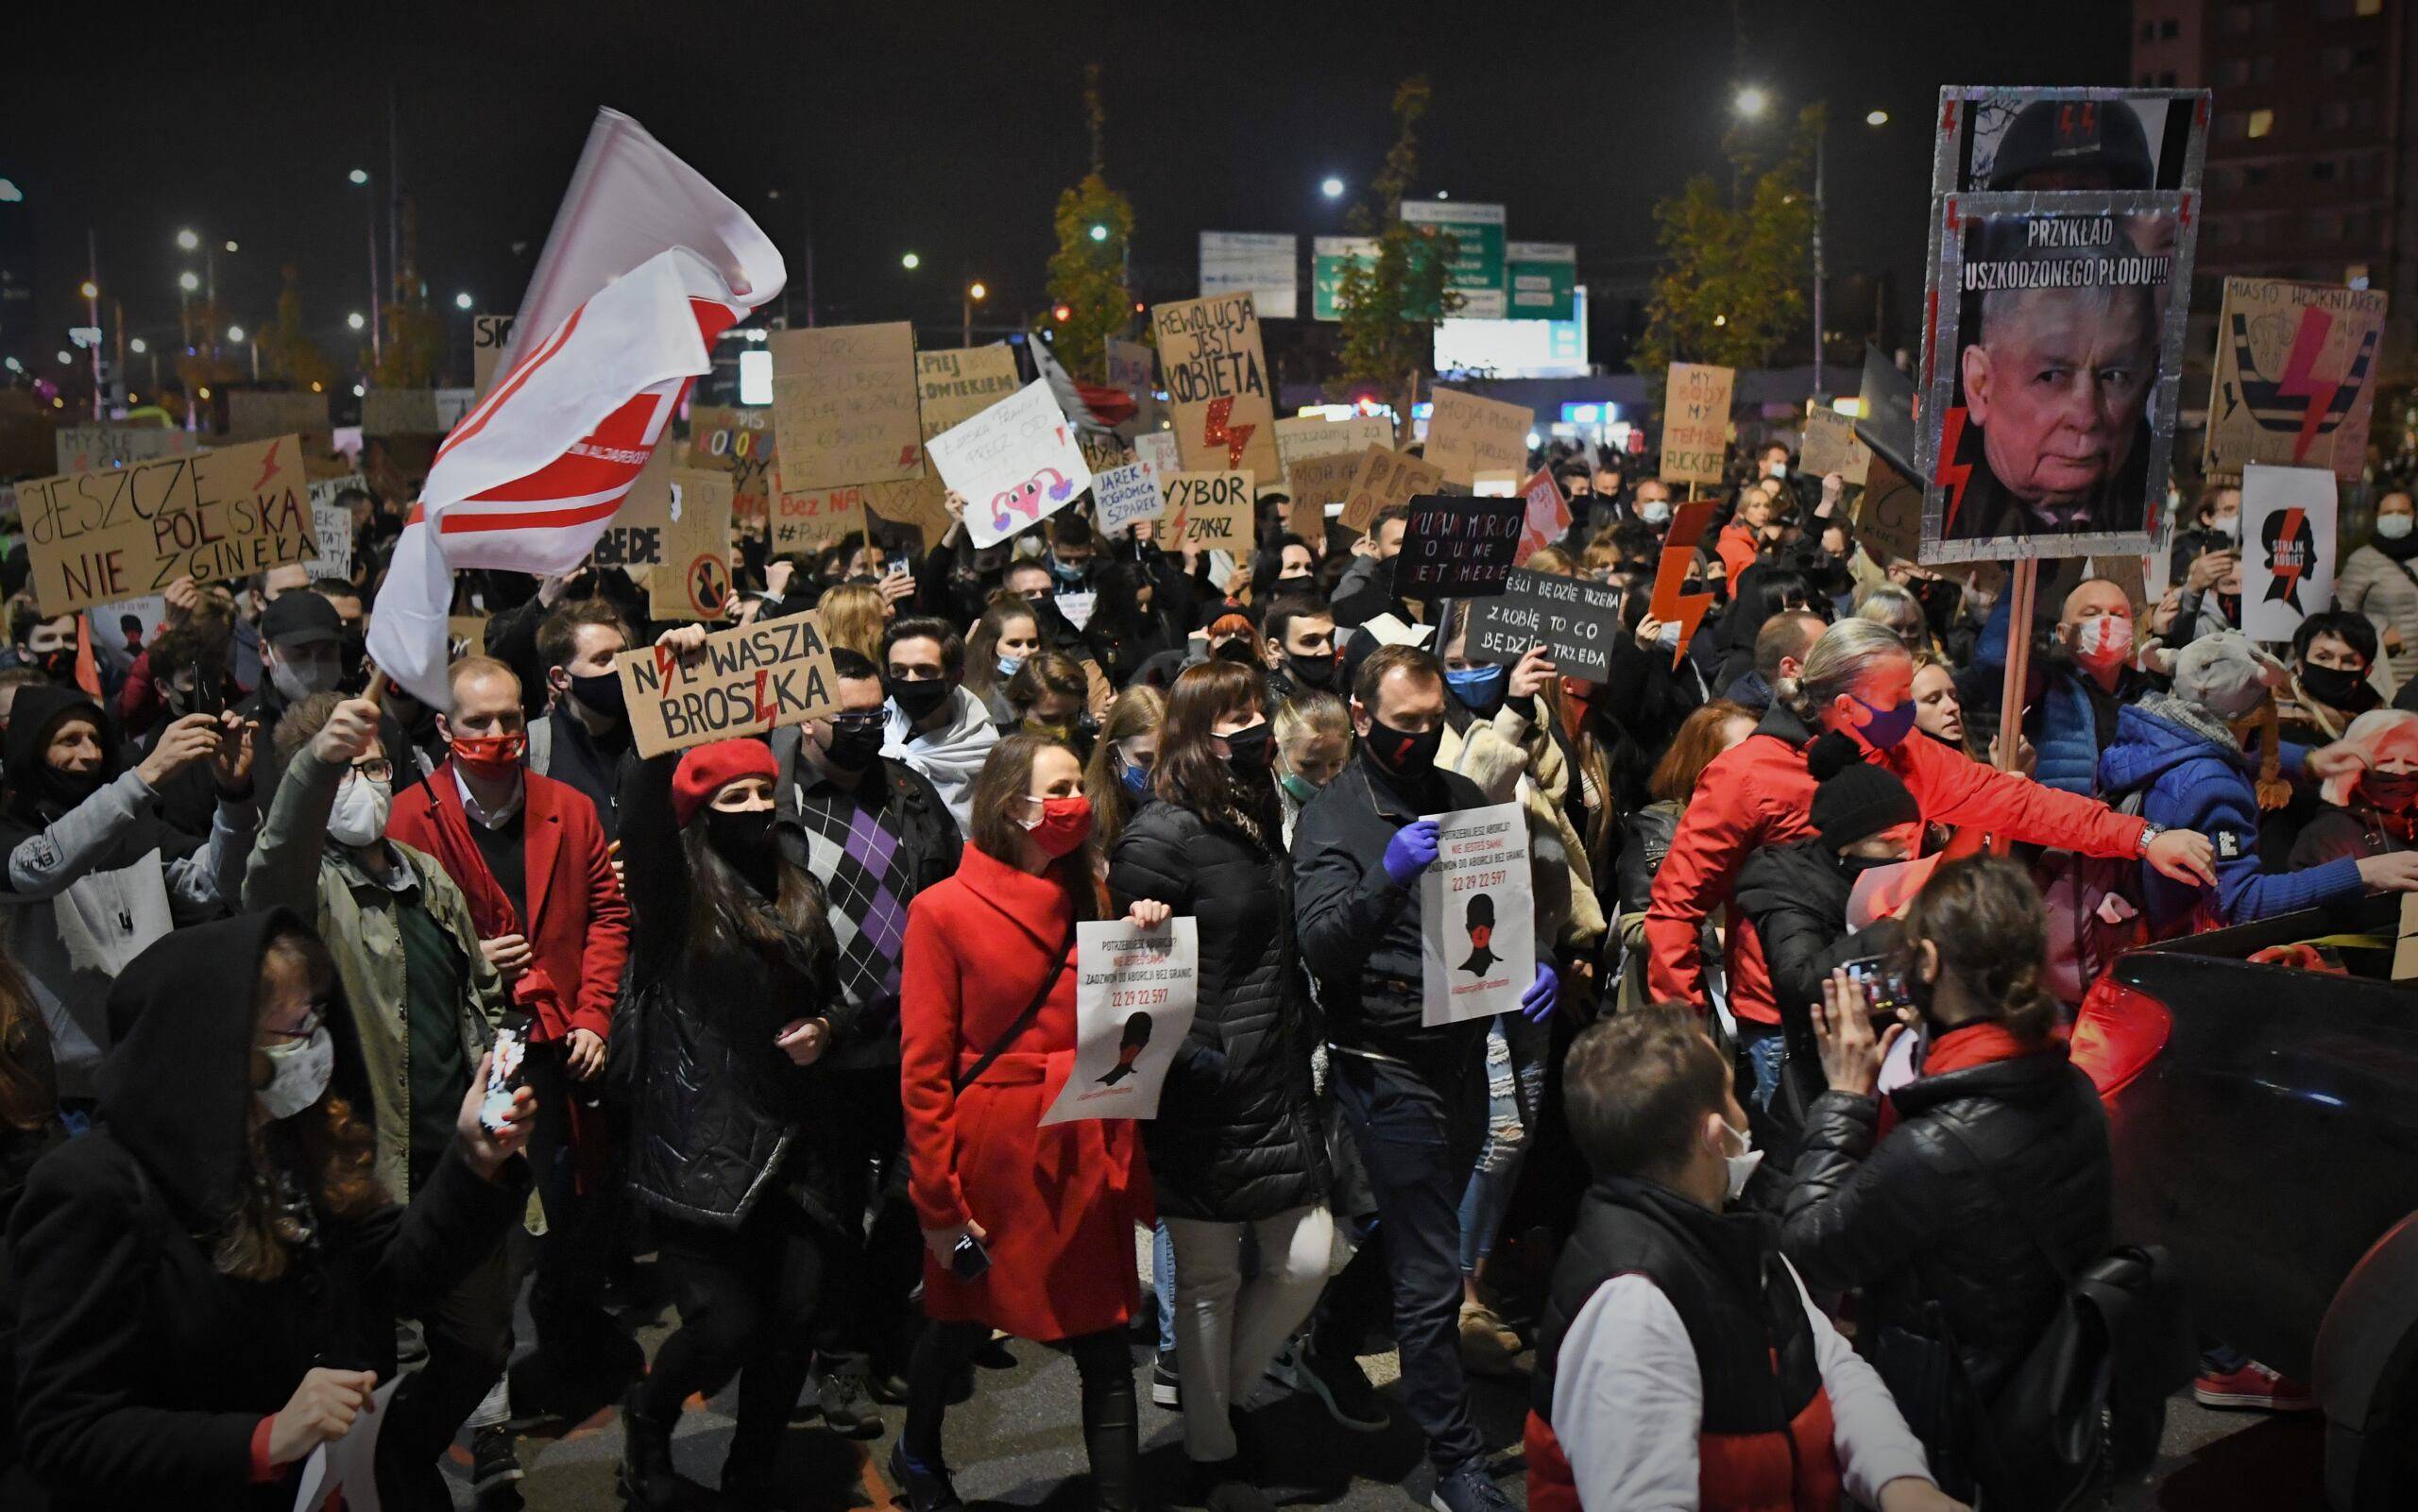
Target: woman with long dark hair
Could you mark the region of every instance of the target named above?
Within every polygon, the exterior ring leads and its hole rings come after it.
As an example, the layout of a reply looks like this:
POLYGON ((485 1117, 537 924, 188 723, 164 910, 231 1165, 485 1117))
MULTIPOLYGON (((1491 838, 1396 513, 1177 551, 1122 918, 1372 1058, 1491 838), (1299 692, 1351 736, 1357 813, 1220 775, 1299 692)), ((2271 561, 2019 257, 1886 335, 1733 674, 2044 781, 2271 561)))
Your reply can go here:
POLYGON ((1128 824, 1109 860, 1112 902, 1152 901, 1197 919, 1200 955, 1196 1015, 1161 1094, 1157 1117, 1144 1129, 1158 1204, 1173 1245, 1176 1353, 1187 1453, 1201 1495, 1220 1512, 1268 1506, 1257 1468, 1242 1464, 1228 1411, 1247 1394, 1319 1298, 1334 1250, 1325 1146, 1311 1095, 1312 1006, 1294 935, 1289 858, 1273 771, 1274 739, 1260 675, 1244 667, 1216 661, 1185 669, 1170 689, 1150 804, 1128 824), (1256 1241, 1258 1269, 1246 1284, 1241 1254, 1247 1232, 1256 1241))
MULTIPOLYGON (((1149 1179, 1130 1119, 1039 1123, 1072 1071, 1076 1027, 1076 923, 1099 915, 1092 815, 1074 752, 1051 739, 1021 732, 998 741, 970 790, 971 839, 954 876, 919 893, 910 906, 903 958, 901 1077, 913 1198, 928 1246, 923 1303, 930 1323, 911 1360, 906 1423, 889 1463, 916 1512, 934 1512, 960 1504, 943 1456, 942 1426, 950 1385, 995 1330, 1067 1347, 1081 1373, 1082 1424, 1098 1507, 1128 1512, 1138 1504, 1138 1440, 1132 1368, 1124 1331, 1138 1298, 1132 1232, 1149 1211, 1149 1179)), ((1137 902, 1127 916, 1146 927, 1165 922, 1166 909, 1137 902)))
MULTIPOLYGON (((394 1204, 376 1178, 366 1081, 349 1010, 326 947, 295 915, 281 909, 188 927, 139 954, 117 977, 108 1007, 119 1041, 99 1070, 97 1126, 41 1158, 9 1220, 19 1396, 16 1426, 27 1466, 59 1512, 147 1506, 280 1512, 294 1505, 300 1466, 315 1447, 349 1434, 395 1368, 396 1315, 445 1296, 498 1247, 525 1204, 525 1169, 514 1162, 534 1122, 534 1101, 524 1089, 496 1133, 479 1124, 484 1062, 457 1115, 455 1142, 407 1209, 394 1204)), ((434 1466, 387 1454, 409 1436, 381 1435, 377 1476, 383 1505, 415 1510, 451 1506, 434 1466)), ((408 1382, 383 1410, 407 1413, 408 1382)))
POLYGON ((803 839, 775 833, 775 759, 762 740, 732 739, 654 758, 635 770, 621 805, 633 930, 619 1041, 636 1044, 631 1181, 672 1273, 682 1322, 625 1402, 622 1487, 635 1506, 678 1506, 695 1491, 673 1470, 669 1440, 690 1393, 712 1396, 739 1374, 737 1422, 720 1482, 724 1498, 757 1505, 771 1497, 774 1459, 811 1363, 810 1330, 831 1237, 855 1215, 835 1211, 828 1099, 817 1096, 816 1062, 851 1030, 835 1008, 835 950, 823 890, 802 864, 803 839))

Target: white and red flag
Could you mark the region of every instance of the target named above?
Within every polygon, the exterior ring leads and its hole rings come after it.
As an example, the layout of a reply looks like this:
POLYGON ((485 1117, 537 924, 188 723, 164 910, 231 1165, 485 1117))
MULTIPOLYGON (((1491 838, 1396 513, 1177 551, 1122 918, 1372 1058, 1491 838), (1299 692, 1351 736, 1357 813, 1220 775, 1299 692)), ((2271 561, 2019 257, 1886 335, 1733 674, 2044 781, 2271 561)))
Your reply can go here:
POLYGON ((780 292, 787 271, 778 251, 747 214, 624 114, 601 110, 515 324, 514 344, 493 386, 451 432, 438 450, 376 601, 368 642, 370 660, 418 699, 442 706, 452 571, 472 567, 556 574, 576 569, 618 509, 723 331, 780 292))

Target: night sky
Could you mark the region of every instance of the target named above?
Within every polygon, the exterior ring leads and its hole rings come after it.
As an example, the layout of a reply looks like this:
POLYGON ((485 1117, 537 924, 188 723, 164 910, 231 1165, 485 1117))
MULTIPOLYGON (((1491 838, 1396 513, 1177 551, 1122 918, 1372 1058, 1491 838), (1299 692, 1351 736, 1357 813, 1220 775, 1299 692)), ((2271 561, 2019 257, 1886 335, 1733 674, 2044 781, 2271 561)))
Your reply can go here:
MULTIPOLYGON (((266 323, 283 263, 299 266, 307 322, 332 357, 349 351, 343 315, 366 304, 368 198, 376 194, 383 262, 388 83, 398 91, 402 180, 417 208, 420 266, 436 303, 468 290, 481 311, 514 309, 597 105, 622 108, 753 212, 790 257, 793 297, 803 298, 801 184, 814 199, 816 296, 826 320, 900 318, 953 327, 962 275, 987 280, 1000 318, 1041 308, 1052 202, 1085 168, 1081 64, 1104 63, 1109 178, 1135 202, 1135 278, 1145 298, 1192 296, 1200 229, 1334 233, 1390 141, 1389 96, 1398 78, 1424 70, 1436 93, 1422 134, 1420 191, 1507 204, 1511 239, 1576 242, 1582 279, 1634 274, 1655 249, 1650 206, 1695 171, 1717 170, 1734 67, 1729 7, 1718 3, 1269 7, 757 3, 749 0, 487 5, 225 5, 104 11, 60 7, 12 22, 0 71, 0 172, 25 191, 41 258, 34 370, 81 314, 87 227, 134 333, 175 333, 180 228, 241 246, 217 270, 229 319, 266 323), (1342 205, 1317 194, 1330 172, 1353 186, 1342 205), (355 165, 375 175, 370 192, 346 182, 355 165)), ((1941 83, 2122 83, 2130 8, 2117 0, 1937 4, 1740 0, 1745 76, 1769 87, 1785 111, 1814 96, 1831 102, 1829 228, 1834 276, 1887 268, 1902 292, 1919 287, 1930 114, 1941 83), (1894 118, 1878 131, 1862 121, 1877 106, 1894 118)))

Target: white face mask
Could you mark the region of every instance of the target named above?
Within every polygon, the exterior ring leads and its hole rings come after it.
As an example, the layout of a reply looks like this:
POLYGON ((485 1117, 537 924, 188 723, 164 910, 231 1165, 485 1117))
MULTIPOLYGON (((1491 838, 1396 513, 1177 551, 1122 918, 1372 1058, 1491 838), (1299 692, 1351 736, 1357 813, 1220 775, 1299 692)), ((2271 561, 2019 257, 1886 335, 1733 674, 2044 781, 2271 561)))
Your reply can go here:
POLYGON ((2123 661, 2133 649, 2134 634, 2132 622, 2127 617, 2102 614, 2084 620, 2077 626, 2073 641, 2077 659, 2094 668, 2110 666, 2123 661))
POLYGON ((1663 622, 1657 636, 1657 641, 1663 651, 1676 653, 1679 647, 1682 626, 1677 620, 1663 622))
POLYGON ((328 834, 349 847, 369 846, 383 837, 391 807, 391 784, 349 773, 339 790, 328 824, 328 834))
POLYGON ((1785 480, 1789 473, 1789 464, 1784 461, 1774 461, 1766 464, 1764 469, 1766 477, 1777 480, 1785 480))
POLYGON ((1667 501, 1657 500, 1640 501, 1638 508, 1639 518, 1646 524, 1656 526, 1665 525, 1670 521, 1673 512, 1672 507, 1667 501))
POLYGON ((2379 516, 2375 522, 2375 534, 2382 538, 2396 540, 2408 537, 2418 521, 2407 514, 2396 514, 2392 516, 2379 516))
POLYGON ((1753 1148, 1750 1130, 1727 1126, 1725 1120, 1725 1128, 1728 1133, 1736 1136, 1740 1145, 1740 1153, 1731 1155, 1725 1152, 1724 1158, 1727 1170, 1726 1201, 1735 1201, 1739 1199, 1750 1177, 1762 1162, 1765 1152, 1753 1148))
POLYGON ((324 1024, 304 1040, 283 1042, 264 1051, 273 1065, 271 1083, 256 1091, 255 1097, 263 1112, 273 1121, 287 1118, 316 1103, 332 1080, 333 1062, 332 1041, 324 1024))

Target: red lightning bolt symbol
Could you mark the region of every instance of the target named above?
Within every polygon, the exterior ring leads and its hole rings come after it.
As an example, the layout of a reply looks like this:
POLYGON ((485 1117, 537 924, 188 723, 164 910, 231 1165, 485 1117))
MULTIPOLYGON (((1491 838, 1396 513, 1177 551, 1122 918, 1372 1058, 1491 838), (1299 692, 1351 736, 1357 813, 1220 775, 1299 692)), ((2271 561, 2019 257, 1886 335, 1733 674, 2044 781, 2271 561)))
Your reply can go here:
POLYGON ((1949 492, 1942 526, 1943 536, 1950 532, 1965 491, 1968 485, 1971 465, 1955 462, 1967 413, 1964 406, 1949 408, 1945 416, 1935 480, 1949 492))
POLYGON ((263 471, 250 491, 258 492, 279 469, 279 451, 281 446, 281 438, 269 443, 269 449, 264 458, 263 471))
POLYGON ((769 670, 758 668, 756 672, 754 698, 756 718, 770 726, 775 711, 773 702, 767 697, 769 670))
POLYGON ((2297 586, 2304 569, 2297 545, 2305 519, 2304 511, 2290 508, 2284 513, 2270 564, 2274 582, 2267 597, 2297 607, 2297 586))
POLYGON ((2280 397, 2307 399, 2293 453, 2294 463, 2300 463, 2314 440, 2340 383, 2317 377, 2314 369, 2333 322, 2330 313, 2314 306, 2304 308, 2277 393, 2280 397))
POLYGON ((1209 445, 1227 445, 1230 469, 1238 467, 1250 438, 1255 432, 1255 425, 1230 426, 1229 422, 1234 404, 1232 398, 1213 400, 1207 409, 1202 439, 1209 445))
POLYGON ((1689 501, 1678 507, 1667 534, 1647 614, 1660 622, 1678 622, 1681 632, 1672 666, 1676 669, 1696 627, 1713 601, 1711 593, 1683 594, 1683 582, 1693 568, 1698 544, 1717 507, 1717 500, 1689 501))
POLYGON ((658 645, 655 649, 655 656, 659 679, 667 687, 675 679, 679 664, 676 652, 671 647, 658 645))

